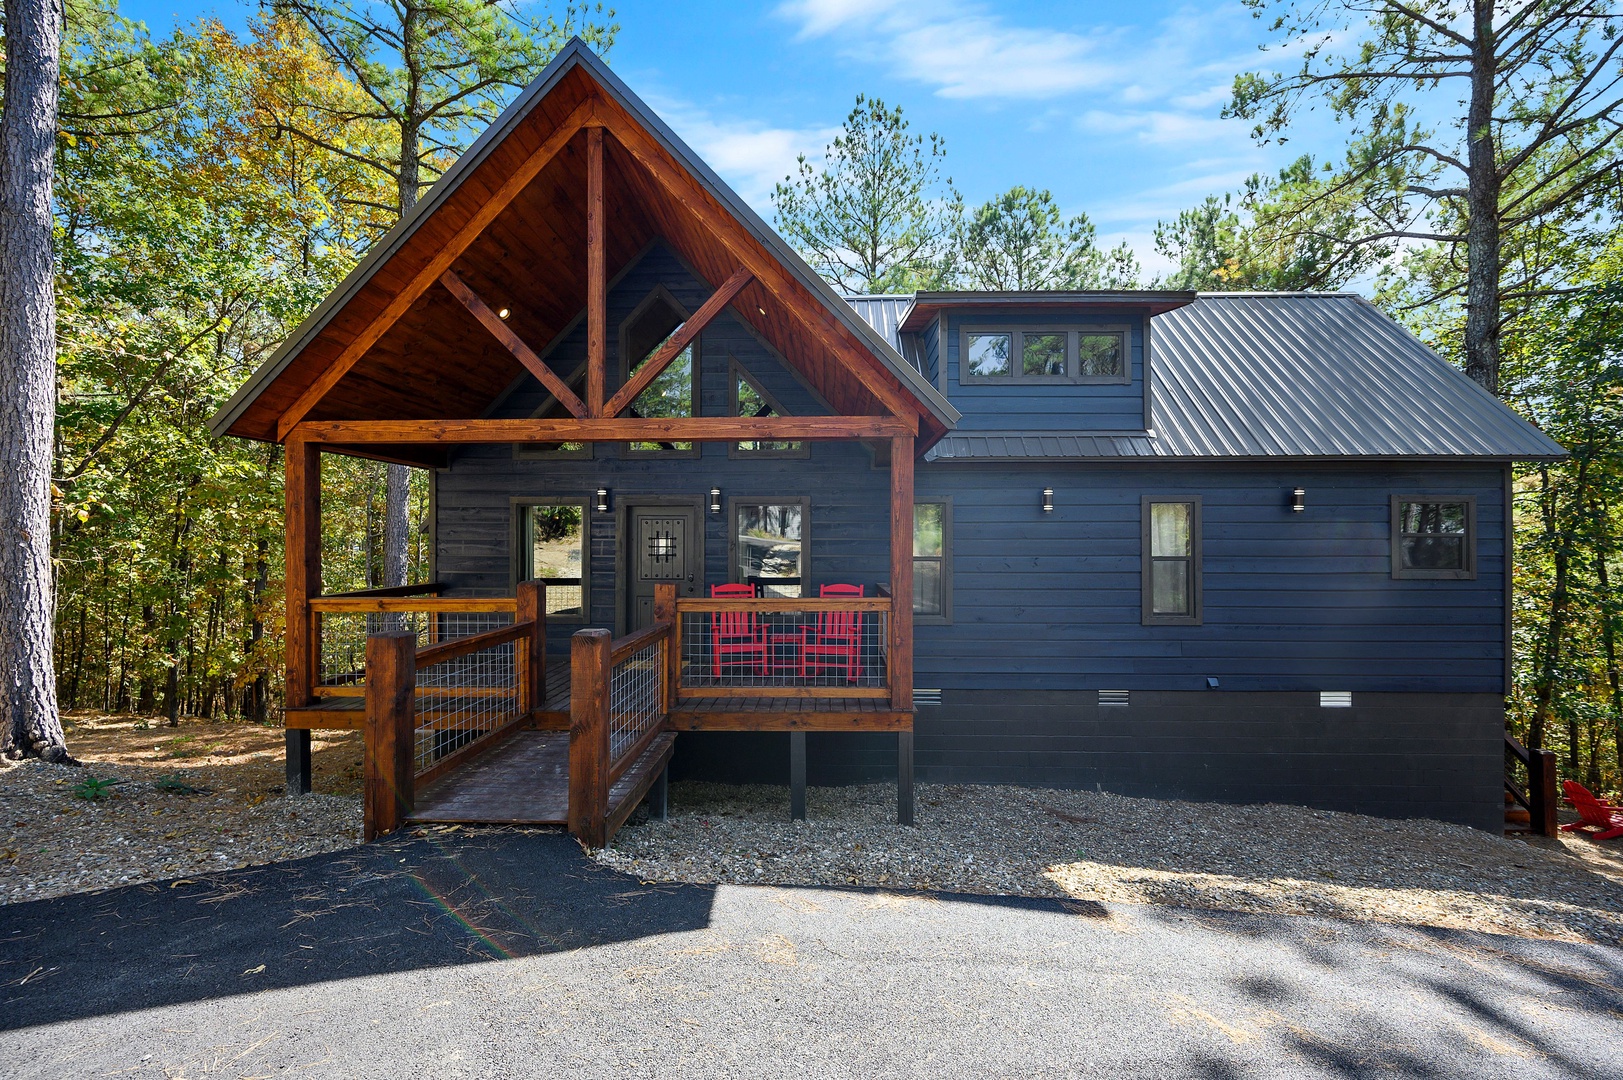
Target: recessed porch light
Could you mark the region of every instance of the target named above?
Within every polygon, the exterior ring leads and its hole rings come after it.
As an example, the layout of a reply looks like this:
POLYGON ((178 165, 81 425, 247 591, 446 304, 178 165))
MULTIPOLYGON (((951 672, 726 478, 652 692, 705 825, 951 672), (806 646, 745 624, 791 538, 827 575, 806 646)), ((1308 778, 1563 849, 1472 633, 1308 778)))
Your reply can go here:
POLYGON ((508 319, 511 313, 509 308, 503 307, 497 311, 498 318, 504 321, 508 319))

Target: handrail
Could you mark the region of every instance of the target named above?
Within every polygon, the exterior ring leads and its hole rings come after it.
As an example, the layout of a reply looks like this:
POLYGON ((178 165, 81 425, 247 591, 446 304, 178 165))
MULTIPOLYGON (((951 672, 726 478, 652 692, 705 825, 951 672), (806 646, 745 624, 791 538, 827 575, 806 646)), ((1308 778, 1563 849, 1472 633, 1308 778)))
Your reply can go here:
POLYGON ((486 632, 459 638, 451 641, 418 649, 416 653, 416 665, 418 669, 443 662, 511 641, 530 636, 535 624, 524 622, 486 632))
POLYGON ((679 598, 676 602, 676 611, 701 613, 751 611, 758 612, 811 612, 890 611, 893 603, 889 597, 848 597, 844 598, 749 598, 727 599, 701 598, 679 598))
POLYGON ((1526 767, 1528 774, 1528 783, 1525 792, 1507 772, 1503 783, 1513 800, 1528 810, 1531 830, 1539 835, 1552 836, 1557 835, 1558 825, 1557 767, 1554 753, 1547 750, 1530 750, 1508 731, 1504 735, 1506 752, 1526 767))
POLYGON ((667 621, 658 621, 613 641, 610 648, 611 663, 617 663, 621 660, 645 647, 651 642, 669 635, 674 624, 667 621))
POLYGON ((398 597, 412 596, 422 594, 431 594, 436 595, 444 591, 447 586, 440 582, 374 588, 326 594, 310 599, 331 598, 398 597))
POLYGON ((308 602, 311 612, 449 612, 456 613, 511 612, 516 611, 516 599, 509 597, 335 597, 312 597, 308 602))

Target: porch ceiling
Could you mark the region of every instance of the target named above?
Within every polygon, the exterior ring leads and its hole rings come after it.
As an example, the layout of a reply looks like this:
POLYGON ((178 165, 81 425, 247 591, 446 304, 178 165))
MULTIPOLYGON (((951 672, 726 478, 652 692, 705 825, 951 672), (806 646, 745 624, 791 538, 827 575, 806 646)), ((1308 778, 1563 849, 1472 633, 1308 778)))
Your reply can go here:
MULTIPOLYGON (((587 305, 587 136, 581 120, 605 126, 604 179, 606 275, 611 278, 659 238, 715 288, 744 265, 755 275, 728 309, 780 352, 841 415, 918 415, 921 453, 956 419, 903 382, 885 348, 830 309, 840 301, 786 260, 713 193, 710 179, 695 174, 637 114, 640 104, 599 77, 607 74, 581 58, 539 94, 526 94, 493 129, 492 141, 469 152, 469 162, 448 174, 419 211, 401 223, 217 418, 217 433, 277 441, 293 418, 312 421, 476 419, 526 370, 441 283, 430 284, 324 393, 318 387, 378 320, 403 301, 411 285, 550 139, 558 150, 450 265, 491 309, 510 308, 509 328, 538 354, 573 322, 587 305)), ((408 461, 419 455, 408 447, 390 447, 391 454, 408 461)))

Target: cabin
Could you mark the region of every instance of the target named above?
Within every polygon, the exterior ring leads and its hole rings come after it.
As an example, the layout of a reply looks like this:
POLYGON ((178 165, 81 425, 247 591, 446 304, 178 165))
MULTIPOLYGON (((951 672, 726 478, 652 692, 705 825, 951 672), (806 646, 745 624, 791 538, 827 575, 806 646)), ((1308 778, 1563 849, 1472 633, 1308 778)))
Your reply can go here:
POLYGON ((582 43, 573 42, 217 414, 213 431, 286 447, 288 790, 308 790, 311 730, 364 730, 368 837, 417 821, 552 822, 599 846, 645 801, 660 813, 669 776, 790 783, 792 816, 805 816, 805 786, 896 779, 899 822, 914 820, 913 780, 1067 787, 1198 800, 1280 802, 1500 828, 1509 658, 1511 464, 1563 451, 1358 296, 1337 294, 1204 294, 1158 291, 837 295, 582 43), (357 455, 431 470, 433 571, 429 583, 334 596, 322 591, 320 471, 325 454, 357 455))

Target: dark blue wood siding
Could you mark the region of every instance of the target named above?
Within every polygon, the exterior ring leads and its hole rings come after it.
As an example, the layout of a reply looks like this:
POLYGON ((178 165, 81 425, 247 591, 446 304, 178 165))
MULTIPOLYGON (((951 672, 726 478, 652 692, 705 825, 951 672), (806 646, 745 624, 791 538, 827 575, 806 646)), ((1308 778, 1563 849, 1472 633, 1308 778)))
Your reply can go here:
MULTIPOLYGON (((616 627, 617 534, 624 507, 642 497, 688 496, 708 502, 709 489, 719 487, 727 498, 811 498, 810 553, 811 586, 834 581, 871 584, 888 579, 888 470, 875 468, 870 451, 854 443, 814 443, 805 459, 729 459, 727 444, 702 444, 699 457, 626 456, 620 444, 597 444, 590 459, 523 459, 506 446, 473 447, 461 452, 436 476, 436 575, 458 593, 498 595, 511 592, 514 527, 511 505, 515 497, 590 497, 599 486, 612 490, 610 514, 590 513, 591 626, 616 627)), ((701 414, 726 415, 730 406, 729 361, 734 358, 793 415, 823 415, 829 409, 766 345, 725 312, 704 330, 699 345, 701 414)), ((653 249, 609 292, 609 368, 616 368, 619 324, 656 285, 662 285, 690 311, 697 309, 710 292, 663 248, 653 249)), ((703 513, 705 584, 730 581, 726 516, 703 513)), ((545 399, 539 385, 528 379, 491 414, 503 417, 529 416, 545 399)), ((565 375, 585 358, 585 331, 582 325, 548 353, 548 363, 565 375)), ((550 643, 557 650, 580 623, 554 625, 550 643)))
POLYGON ((947 398, 964 415, 957 430, 1087 430, 1140 431, 1144 430, 1145 384, 1143 316, 1137 312, 1093 316, 1017 310, 953 312, 946 314, 947 398), (1010 381, 1008 385, 960 382, 961 331, 966 327, 1017 328, 1024 326, 1059 327, 1086 329, 1089 325, 1131 325, 1129 337, 1130 383, 1068 384, 1010 381))
POLYGON ((1056 463, 1009 465, 925 464, 917 474, 918 495, 953 497, 953 624, 916 629, 916 686, 966 690, 1201 689, 1210 675, 1227 691, 1328 690, 1470 693, 1502 692, 1504 655, 1504 522, 1501 465, 1391 464, 1372 462, 1330 465, 1155 463, 1094 464, 1056 463), (1197 626, 1142 626, 1140 612, 1141 495, 1201 495, 1204 521, 1204 623, 1197 626), (1390 498, 1391 494, 1475 495, 1478 500, 1478 576, 1472 581, 1393 580, 1390 574, 1390 498), (1287 508, 1288 492, 1298 485, 1307 489, 1307 512, 1293 515, 1287 508), (1055 488, 1055 511, 1042 514, 1038 492, 1055 488))

